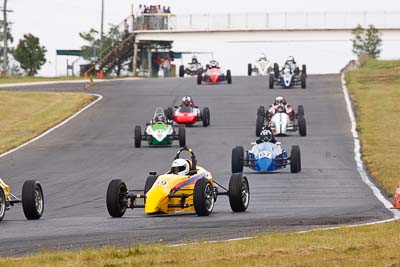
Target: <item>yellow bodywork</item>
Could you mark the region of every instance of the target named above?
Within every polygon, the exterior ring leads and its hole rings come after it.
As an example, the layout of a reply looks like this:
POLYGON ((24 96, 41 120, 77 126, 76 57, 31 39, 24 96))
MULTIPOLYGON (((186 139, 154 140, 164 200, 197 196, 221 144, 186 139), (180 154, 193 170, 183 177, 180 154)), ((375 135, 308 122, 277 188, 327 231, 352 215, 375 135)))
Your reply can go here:
POLYGON ((10 188, 0 177, 0 187, 3 191, 5 196, 5 200, 8 201, 9 197, 10 188))
POLYGON ((197 173, 193 175, 184 175, 168 174, 160 175, 150 190, 146 193, 145 212, 147 214, 168 213, 183 212, 189 212, 194 211, 193 200, 193 195, 195 183, 197 180, 203 177, 208 178, 213 185, 213 179, 211 173, 201 167, 197 167, 197 173), (184 208, 178 207, 168 207, 171 205, 181 205, 181 198, 170 198, 169 194, 177 195, 181 195, 183 194, 188 195, 185 200, 186 205, 184 208))

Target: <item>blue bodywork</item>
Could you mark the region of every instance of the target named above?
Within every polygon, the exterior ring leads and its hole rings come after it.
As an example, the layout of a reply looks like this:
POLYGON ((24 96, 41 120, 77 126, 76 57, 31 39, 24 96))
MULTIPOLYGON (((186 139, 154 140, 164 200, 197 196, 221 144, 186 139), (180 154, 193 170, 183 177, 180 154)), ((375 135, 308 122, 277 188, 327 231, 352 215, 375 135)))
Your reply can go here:
POLYGON ((287 163, 287 152, 278 145, 268 142, 258 144, 254 145, 252 149, 247 152, 247 156, 248 164, 247 166, 254 170, 262 172, 269 172, 281 169, 286 167, 287 163))

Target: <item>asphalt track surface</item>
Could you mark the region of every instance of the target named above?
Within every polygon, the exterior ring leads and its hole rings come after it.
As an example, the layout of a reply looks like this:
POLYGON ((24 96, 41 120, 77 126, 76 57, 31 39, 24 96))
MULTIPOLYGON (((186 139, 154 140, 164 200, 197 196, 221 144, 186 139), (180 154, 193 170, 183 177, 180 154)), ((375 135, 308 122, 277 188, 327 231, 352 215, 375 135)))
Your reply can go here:
MULTIPOLYGON (((0 255, 24 255, 43 250, 132 244, 152 242, 180 243, 196 240, 213 240, 235 238, 271 231, 293 231, 328 226, 367 222, 390 218, 391 214, 375 197, 359 176, 354 159, 354 145, 350 130, 350 124, 343 96, 339 75, 309 75, 307 89, 267 89, 266 77, 233 77, 233 84, 205 85, 197 86, 194 78, 174 79, 158 79, 97 83, 90 92, 104 95, 103 99, 71 121, 43 138, 7 156, 0 159, 1 175, 17 195, 20 191, 24 180, 35 178, 41 181, 45 195, 45 214, 40 221, 26 221, 20 206, 7 211, 4 221, 0 223, 0 255), (250 149, 250 142, 254 141, 256 111, 259 105, 269 105, 277 95, 282 95, 295 106, 304 104, 308 132, 306 137, 301 137, 297 134, 279 139, 287 150, 295 143, 301 147, 302 173, 292 175, 289 169, 270 174, 261 174, 245 169, 250 184, 251 196, 249 210, 244 213, 232 213, 227 198, 220 196, 210 217, 199 217, 194 214, 186 215, 148 216, 140 209, 127 211, 123 218, 114 219, 109 216, 105 206, 105 195, 109 180, 117 178, 125 180, 130 188, 142 189, 149 171, 164 172, 169 169, 172 159, 179 148, 176 142, 172 147, 150 148, 143 141, 141 149, 133 148, 133 125, 144 125, 151 118, 156 107, 165 107, 178 104, 183 95, 192 95, 197 106, 211 108, 211 125, 207 129, 199 125, 187 128, 187 143, 196 152, 198 164, 213 172, 214 178, 224 185, 228 185, 230 174, 231 149, 238 144, 250 149)), ((15 90, 84 91, 82 83, 20 87, 15 90)))

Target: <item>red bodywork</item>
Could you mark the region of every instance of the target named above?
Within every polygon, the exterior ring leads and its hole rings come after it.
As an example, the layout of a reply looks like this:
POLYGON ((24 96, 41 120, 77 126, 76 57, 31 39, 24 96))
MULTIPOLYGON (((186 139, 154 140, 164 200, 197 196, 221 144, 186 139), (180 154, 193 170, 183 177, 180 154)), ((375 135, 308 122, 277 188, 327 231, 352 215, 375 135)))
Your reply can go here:
POLYGON ((181 124, 190 124, 188 125, 194 124, 197 120, 197 115, 193 112, 187 111, 182 112, 181 109, 177 109, 179 110, 176 110, 173 116, 173 119, 176 123, 181 124))

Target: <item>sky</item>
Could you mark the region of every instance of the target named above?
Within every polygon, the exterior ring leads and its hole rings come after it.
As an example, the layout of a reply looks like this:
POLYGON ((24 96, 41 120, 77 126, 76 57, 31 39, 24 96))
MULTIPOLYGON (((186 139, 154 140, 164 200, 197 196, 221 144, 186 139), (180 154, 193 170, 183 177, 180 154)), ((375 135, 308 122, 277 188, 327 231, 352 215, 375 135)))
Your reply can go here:
MULTIPOLYGON (((60 58, 56 61, 55 49, 79 49, 84 43, 79 36, 79 32, 85 32, 92 28, 100 30, 101 0, 8 0, 8 9, 13 10, 9 14, 9 20, 12 24, 12 33, 15 40, 12 45, 16 46, 19 39, 26 33, 31 33, 40 38, 41 42, 47 49, 47 62, 39 74, 49 76, 65 74, 64 67, 66 58, 60 58)), ((345 0, 326 1, 320 0, 289 0, 283 1, 259 0, 235 1, 229 0, 204 0, 200 1, 188 0, 144 0, 140 1, 124 0, 105 0, 105 25, 112 24, 118 24, 131 13, 131 6, 140 4, 158 4, 171 6, 172 12, 177 14, 198 13, 278 12, 332 11, 381 11, 385 10, 400 11, 400 0, 355 0, 351 1, 345 0)))

